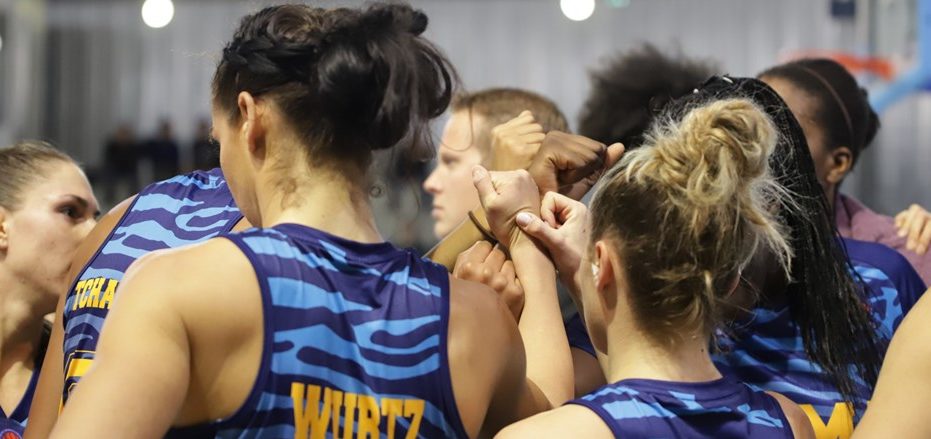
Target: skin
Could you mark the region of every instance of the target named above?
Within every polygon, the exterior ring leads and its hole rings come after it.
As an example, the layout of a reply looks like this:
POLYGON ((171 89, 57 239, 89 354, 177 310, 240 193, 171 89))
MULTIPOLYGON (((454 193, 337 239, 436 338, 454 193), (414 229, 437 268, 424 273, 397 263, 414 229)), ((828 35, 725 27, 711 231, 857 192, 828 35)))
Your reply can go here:
POLYGON ((0 404, 6 413, 11 413, 20 402, 33 373, 44 316, 53 311, 56 301, 67 288, 68 272, 73 255, 81 242, 94 226, 98 212, 97 202, 86 176, 74 163, 56 160, 47 164, 39 175, 20 196, 20 204, 13 209, 0 207, 0 281, 4 287, 0 293, 0 389, 0 404))
MULTIPOLYGON (((249 261, 230 241, 216 238, 192 247, 151 253, 136 262, 124 278, 102 335, 93 369, 81 381, 50 437, 151 437, 163 434, 170 426, 191 425, 229 416, 243 404, 258 370, 264 332, 258 283, 249 261), (120 411, 119 417, 93 417, 93 413, 120 411), (164 278, 171 277, 174 288, 164 289, 164 278)), ((571 394, 571 366, 566 345, 552 342, 563 328, 549 320, 558 315, 553 267, 536 247, 520 244, 511 248, 512 254, 523 254, 527 264, 514 264, 527 294, 522 324, 517 328, 507 308, 489 288, 451 278, 450 316, 448 346, 455 399, 468 434, 476 437, 483 428, 492 433, 509 423, 562 404, 571 394)), ((221 145, 221 163, 237 203, 249 222, 267 227, 284 222, 307 225, 344 238, 364 243, 382 242, 368 204, 365 188, 329 167, 313 168, 298 137, 272 102, 257 99, 245 92, 238 95, 239 122, 227 120, 225 111, 214 110, 214 133, 221 145), (283 194, 279 184, 282 178, 295 180, 296 191, 283 194)))
POLYGON ((431 214, 435 222, 434 233, 437 238, 443 238, 455 229, 467 216, 469 211, 479 206, 478 195, 472 183, 472 168, 482 163, 484 158, 480 149, 473 142, 480 137, 477 133, 489 129, 480 115, 470 115, 468 111, 454 111, 445 127, 438 151, 437 165, 424 182, 422 187, 433 196, 433 206, 431 214))
POLYGON ((854 431, 853 438, 923 438, 931 436, 931 426, 927 421, 927 413, 926 409, 931 402, 931 384, 928 379, 928 371, 931 366, 931 348, 926 341, 927 325, 931 318, 931 299, 927 291, 906 316, 896 332, 887 351, 876 387, 865 414, 854 431))
POLYGON ((817 179, 821 183, 830 204, 833 209, 839 186, 848 173, 852 170, 853 162, 853 154, 847 146, 837 146, 833 148, 828 144, 826 134, 814 117, 820 109, 817 101, 806 92, 789 81, 779 78, 762 77, 761 80, 771 87, 785 102, 801 126, 807 141, 815 166, 817 179))
MULTIPOLYGON (((57 306, 50 339, 32 404, 30 408, 29 419, 25 434, 27 438, 44 438, 50 435, 52 428, 58 417, 64 379, 63 364, 63 309, 67 295, 61 295, 57 306)), ((96 225, 80 245, 74 255, 68 277, 72 285, 89 262, 110 235, 134 200, 135 195, 119 203, 98 221, 96 225)), ((243 218, 232 230, 237 231, 245 230, 252 226, 243 218)))

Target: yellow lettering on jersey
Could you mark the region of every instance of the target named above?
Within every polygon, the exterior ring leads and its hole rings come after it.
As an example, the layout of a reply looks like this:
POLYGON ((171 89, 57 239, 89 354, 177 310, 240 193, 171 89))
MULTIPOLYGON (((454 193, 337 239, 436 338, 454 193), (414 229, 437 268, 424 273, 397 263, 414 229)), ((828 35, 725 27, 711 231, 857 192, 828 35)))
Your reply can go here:
POLYGON ((74 299, 73 303, 72 310, 73 311, 77 310, 79 303, 81 293, 85 286, 88 281, 82 280, 77 283, 74 290, 74 299))
POLYGON ((848 439, 852 435, 853 429, 853 408, 851 403, 835 403, 835 405, 828 422, 825 424, 812 405, 808 404, 799 405, 808 417, 813 427, 816 439, 848 439))
POLYGON ((406 439, 414 439, 418 436, 420 424, 424 414, 425 404, 423 400, 418 400, 411 399, 407 400, 404 400, 404 416, 412 419, 406 439))
POLYGON ((311 439, 321 439, 325 437, 331 408, 331 389, 323 388, 323 398, 321 402, 321 387, 314 385, 305 386, 300 383, 292 383, 291 396, 294 404, 295 438, 307 439, 309 430, 311 439))
POLYGON ((358 422, 357 439, 364 439, 371 437, 376 439, 379 438, 379 430, 380 416, 378 402, 374 397, 366 395, 359 395, 358 400, 359 419, 358 422))
POLYGON ((374 396, 340 391, 316 385, 293 382, 291 386, 291 396, 293 404, 295 439, 321 438, 326 436, 329 428, 330 438, 359 439, 378 438, 382 432, 389 439, 395 439, 397 428, 397 417, 411 418, 406 438, 414 438, 418 436, 425 408, 425 401, 412 399, 408 400, 392 398, 378 398, 374 396), (385 419, 386 431, 381 431, 383 417, 385 419))
POLYGON ((344 406, 343 429, 343 439, 352 439, 354 433, 355 415, 358 396, 356 393, 345 392, 344 397, 344 406))
POLYGON ((99 308, 104 308, 109 309, 114 297, 119 281, 110 279, 106 290, 102 299, 99 304, 99 308))
POLYGON ((343 392, 335 390, 332 393, 332 407, 331 414, 332 436, 334 438, 338 438, 340 420, 342 415, 341 414, 342 407, 343 403, 343 392))
POLYGON ((101 293, 106 280, 107 279, 101 278, 95 281, 93 286, 87 298, 87 304, 92 307, 98 307, 101 293))
POLYGON ((382 415, 386 420, 387 429, 386 433, 388 438, 394 438, 395 436, 396 421, 395 417, 402 416, 403 410, 403 400, 391 398, 383 398, 381 401, 381 409, 382 415))
POLYGON ((92 284, 89 284, 91 288, 85 288, 80 300, 79 308, 84 308, 88 306, 89 299, 94 296, 95 291, 98 298, 106 278, 95 278, 92 284))
POLYGON ((109 309, 114 297, 119 281, 102 277, 79 281, 75 287, 75 293, 74 302, 72 306, 72 311, 85 308, 90 308, 109 309))

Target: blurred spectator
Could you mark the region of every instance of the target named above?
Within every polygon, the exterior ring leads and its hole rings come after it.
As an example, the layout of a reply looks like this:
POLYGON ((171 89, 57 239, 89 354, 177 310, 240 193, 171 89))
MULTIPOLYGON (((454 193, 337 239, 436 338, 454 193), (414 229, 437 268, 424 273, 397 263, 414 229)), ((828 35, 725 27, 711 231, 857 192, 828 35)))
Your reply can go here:
POLYGON ((170 178, 176 175, 180 172, 179 163, 179 148, 177 143, 174 138, 173 129, 170 121, 163 119, 160 123, 158 131, 155 137, 148 141, 146 145, 146 150, 151 161, 154 173, 153 180, 161 180, 170 178))
POLYGON ((140 151, 132 128, 127 124, 121 124, 107 141, 104 150, 104 159, 105 169, 101 176, 105 183, 105 195, 109 204, 113 204, 138 190, 138 164, 140 157, 140 151))
POLYGON ((192 149, 194 157, 194 169, 208 170, 219 167, 219 146, 211 139, 211 125, 209 120, 205 119, 201 119, 198 125, 195 138, 192 144, 192 149))

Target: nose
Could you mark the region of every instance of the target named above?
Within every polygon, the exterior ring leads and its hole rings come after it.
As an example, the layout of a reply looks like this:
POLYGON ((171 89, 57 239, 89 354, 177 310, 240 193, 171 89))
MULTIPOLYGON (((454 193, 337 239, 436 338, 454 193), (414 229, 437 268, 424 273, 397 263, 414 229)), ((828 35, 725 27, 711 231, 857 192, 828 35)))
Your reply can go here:
POLYGON ((439 178, 438 175, 439 169, 438 165, 429 175, 427 179, 423 182, 423 187, 425 191, 433 195, 435 195, 440 192, 439 178))

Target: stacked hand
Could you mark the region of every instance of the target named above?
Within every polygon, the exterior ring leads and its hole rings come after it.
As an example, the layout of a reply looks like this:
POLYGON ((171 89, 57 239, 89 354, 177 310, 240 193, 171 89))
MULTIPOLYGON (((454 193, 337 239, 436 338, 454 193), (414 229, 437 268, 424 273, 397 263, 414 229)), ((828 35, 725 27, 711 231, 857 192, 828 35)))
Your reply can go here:
POLYGON ((561 282, 577 297, 581 290, 579 273, 582 256, 590 239, 590 221, 588 208, 582 203, 560 194, 549 192, 543 198, 540 218, 526 211, 517 215, 516 220, 521 230, 537 240, 547 249, 560 276, 561 282))
POLYGON ((540 193, 557 192, 576 200, 580 199, 592 188, 599 178, 619 160, 625 148, 619 143, 606 147, 601 143, 585 137, 551 130, 544 139, 539 151, 528 169, 540 189, 540 193))
POLYGON ((516 275, 515 269, 512 261, 508 260, 506 255, 502 249, 485 241, 479 241, 468 250, 458 256, 453 272, 453 276, 460 279, 481 283, 491 287, 504 301, 518 322, 524 305, 524 292, 516 275))
POLYGON ((492 154, 491 171, 508 171, 528 168, 540 148, 545 136, 543 128, 534 118, 530 111, 523 111, 519 116, 503 124, 494 127, 491 131, 491 150, 492 154))
POLYGON ((489 172, 480 166, 476 166, 473 170, 473 181, 475 185, 491 231, 499 241, 509 249, 525 240, 515 221, 518 214, 522 212, 537 214, 540 208, 540 199, 539 190, 528 172, 524 170, 501 172, 489 172))

